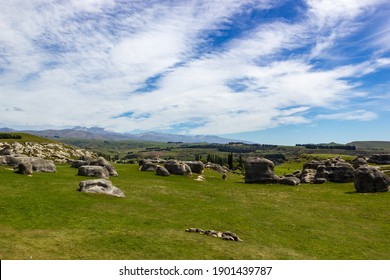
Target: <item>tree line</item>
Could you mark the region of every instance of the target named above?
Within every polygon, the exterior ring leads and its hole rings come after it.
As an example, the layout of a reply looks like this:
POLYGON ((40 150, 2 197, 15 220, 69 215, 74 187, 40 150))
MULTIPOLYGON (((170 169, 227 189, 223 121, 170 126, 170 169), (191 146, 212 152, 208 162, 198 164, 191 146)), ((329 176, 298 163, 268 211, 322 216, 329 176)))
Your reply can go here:
POLYGON ((0 139, 21 139, 22 137, 22 136, 14 134, 6 133, 0 133, 0 139))
POLYGON ((356 150, 356 146, 352 145, 334 145, 316 144, 296 144, 297 147, 304 147, 308 149, 333 149, 350 150, 356 150))

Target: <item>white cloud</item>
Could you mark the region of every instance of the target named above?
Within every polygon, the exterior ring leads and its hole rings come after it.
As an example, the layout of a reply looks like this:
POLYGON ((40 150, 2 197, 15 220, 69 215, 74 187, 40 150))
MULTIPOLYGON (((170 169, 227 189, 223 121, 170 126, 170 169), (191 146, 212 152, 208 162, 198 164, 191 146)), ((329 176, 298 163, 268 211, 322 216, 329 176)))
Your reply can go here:
MULTIPOLYGON (((389 66, 389 58, 376 53, 374 57, 359 62, 329 67, 317 66, 312 58, 332 56, 331 49, 342 39, 360 29, 364 22, 355 18, 374 11, 380 1, 307 1, 309 7, 296 22, 279 20, 261 22, 232 39, 227 38, 215 49, 208 42, 216 36, 223 36, 223 31, 235 23, 233 16, 246 17, 255 4, 260 9, 270 9, 284 1, 172 1, 122 2, 110 0, 68 1, 43 1, 1 1, 0 6, 0 63, 0 95, 2 102, 0 109, 2 122, 14 126, 100 126, 119 131, 169 129, 181 129, 189 133, 202 134, 220 134, 260 130, 287 124, 299 124, 311 122, 308 115, 314 108, 346 108, 353 98, 368 94, 358 88, 359 78, 389 66), (23 111, 15 110, 5 111, 4 108, 23 108, 23 111), (143 87, 145 91, 133 92, 143 87), (148 82, 153 84, 148 91, 148 82)), ((375 119, 371 112, 353 111, 343 119, 364 120, 375 119)), ((376 45, 385 45, 385 40, 380 35, 389 34, 380 28, 370 42, 376 45)), ((316 119, 336 119, 340 114, 318 115, 316 119)))
POLYGON ((375 119, 379 116, 377 114, 369 111, 363 110, 357 110, 353 111, 339 113, 331 114, 324 115, 326 114, 320 114, 315 117, 318 119, 330 120, 349 121, 353 121, 351 120, 358 121, 370 121, 375 119))

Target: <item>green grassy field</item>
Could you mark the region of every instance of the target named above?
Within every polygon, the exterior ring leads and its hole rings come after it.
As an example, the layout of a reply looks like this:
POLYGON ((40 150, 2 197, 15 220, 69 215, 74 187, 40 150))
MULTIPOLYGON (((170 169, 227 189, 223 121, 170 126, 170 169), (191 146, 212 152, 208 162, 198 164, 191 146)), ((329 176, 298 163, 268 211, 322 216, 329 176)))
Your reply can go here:
MULTIPOLYGON (((35 173, 31 178, 18 174, 0 165, 0 259, 204 259, 390 259, 390 218, 389 213, 390 193, 357 194, 352 183, 315 185, 303 184, 299 186, 244 184, 242 176, 230 174, 227 181, 221 180, 220 174, 209 170, 205 171, 206 182, 195 181, 196 175, 189 177, 180 176, 160 177, 150 172, 139 172, 136 165, 116 165, 119 175, 110 179, 127 194, 126 199, 77 192, 78 182, 88 178, 77 176, 77 170, 65 165, 59 165, 55 174, 35 173), (235 232, 244 242, 225 241, 217 238, 184 232, 189 227, 235 232)), ((287 166, 279 166, 276 171, 281 174, 287 170, 287 166)))

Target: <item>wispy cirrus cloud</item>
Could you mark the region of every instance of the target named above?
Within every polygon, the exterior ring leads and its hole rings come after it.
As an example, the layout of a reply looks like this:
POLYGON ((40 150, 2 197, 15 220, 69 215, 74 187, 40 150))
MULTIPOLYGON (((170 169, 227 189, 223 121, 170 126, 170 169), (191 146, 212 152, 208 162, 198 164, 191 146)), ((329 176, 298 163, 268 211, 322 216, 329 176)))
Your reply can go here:
MULTIPOLYGON (((42 1, 3 1, 0 5, 0 26, 3 31, 0 35, 0 93, 4 108, 23 107, 23 111, 9 111, 1 116, 2 122, 17 127, 61 127, 77 125, 94 126, 99 125, 116 131, 157 130, 197 134, 220 134, 262 130, 290 124, 305 124, 319 120, 336 120, 341 119, 353 121, 373 120, 381 116, 375 113, 363 108, 362 98, 372 95, 365 85, 381 84, 385 81, 374 81, 369 77, 390 68, 387 37, 390 26, 383 13, 389 6, 386 1, 375 0, 353 1, 297 1, 256 1, 125 1, 103 0, 75 1, 42 1), (280 12, 285 5, 295 7, 287 12, 280 12), (364 45, 353 46, 354 42, 364 41, 364 45)), ((376 89, 375 98, 388 94, 376 89)))

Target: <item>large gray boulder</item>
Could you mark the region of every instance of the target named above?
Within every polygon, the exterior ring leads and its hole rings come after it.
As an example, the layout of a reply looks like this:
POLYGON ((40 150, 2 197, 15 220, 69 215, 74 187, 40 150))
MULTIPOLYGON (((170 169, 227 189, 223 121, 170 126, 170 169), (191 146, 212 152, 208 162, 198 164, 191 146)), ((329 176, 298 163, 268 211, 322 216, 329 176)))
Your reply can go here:
POLYGON ((100 166, 105 167, 108 171, 110 176, 114 176, 114 177, 118 176, 118 174, 114 166, 108 162, 105 158, 101 157, 99 157, 95 160, 90 161, 90 165, 100 166))
POLYGON ((73 160, 75 161, 71 161, 71 167, 75 168, 79 168, 81 166, 89 165, 90 162, 85 160, 73 160))
POLYGON ((109 173, 107 169, 105 167, 101 166, 96 166, 86 165, 84 166, 80 166, 78 170, 78 175, 84 176, 101 178, 108 179, 109 177, 109 173))
POLYGON ((354 185, 357 192, 362 193, 382 192, 386 192, 390 191, 390 178, 384 173, 375 167, 366 165, 367 166, 362 166, 355 170, 355 176, 354 185))
POLYGON ((344 162, 340 162, 336 164, 328 167, 327 168, 328 175, 325 177, 328 181, 332 182, 341 183, 353 182, 354 180, 355 174, 355 170, 351 164, 344 162))
POLYGON ((104 179, 97 179, 93 180, 89 180, 81 181, 79 184, 79 191, 89 193, 96 193, 109 195, 119 197, 126 197, 122 190, 113 185, 111 181, 104 179))
POLYGON ((226 167, 224 167, 218 164, 208 162, 205 166, 205 168, 207 168, 218 172, 223 174, 229 172, 229 169, 226 167))
POLYGON ((368 160, 367 161, 371 163, 382 164, 390 164, 390 154, 375 154, 371 156, 370 156, 368 160))
POLYGON ((203 162, 199 161, 185 161, 184 163, 188 165, 193 173, 202 174, 204 170, 204 166, 203 162))
POLYGON ((169 176, 170 174, 169 172, 165 167, 161 166, 157 166, 156 171, 156 175, 163 176, 169 176))
POLYGON ((25 163, 28 162, 31 164, 33 172, 56 172, 56 167, 53 161, 40 158, 23 156, 12 156, 6 155, 8 156, 2 156, 0 159, 0 164, 3 164, 11 166, 15 169, 18 169, 18 167, 21 163, 25 163))
POLYGON ((19 164, 17 168, 19 170, 17 171, 18 173, 26 175, 31 176, 33 172, 33 167, 31 163, 32 162, 23 162, 19 163, 19 164))
POLYGON ((191 168, 186 164, 183 162, 175 160, 169 160, 165 162, 164 166, 168 171, 170 174, 179 175, 187 175, 191 176, 192 174, 191 168))
POLYGON ((16 167, 22 162, 30 161, 31 158, 26 156, 19 156, 5 155, 7 156, 2 156, 0 162, 2 164, 10 166, 14 168, 18 168, 16 167))
POLYGON ((40 158, 30 158, 29 162, 32 164, 33 172, 47 172, 51 173, 56 172, 56 167, 54 163, 54 161, 40 158))
POLYGON ((285 176, 280 179, 280 184, 291 185, 291 186, 295 186, 299 185, 301 181, 299 181, 301 180, 293 175, 291 176, 285 176))
POLYGON ((367 165, 368 164, 367 161, 364 156, 357 156, 352 162, 353 167, 356 169, 364 165, 367 165))
POLYGON ((274 163, 267 159, 263 158, 259 158, 249 157, 245 162, 245 183, 256 183, 275 184, 280 182, 280 178, 274 173, 274 163))
POLYGON ((157 168, 157 164, 149 161, 144 161, 142 165, 140 166, 139 170, 142 171, 149 171, 156 172, 157 168))

